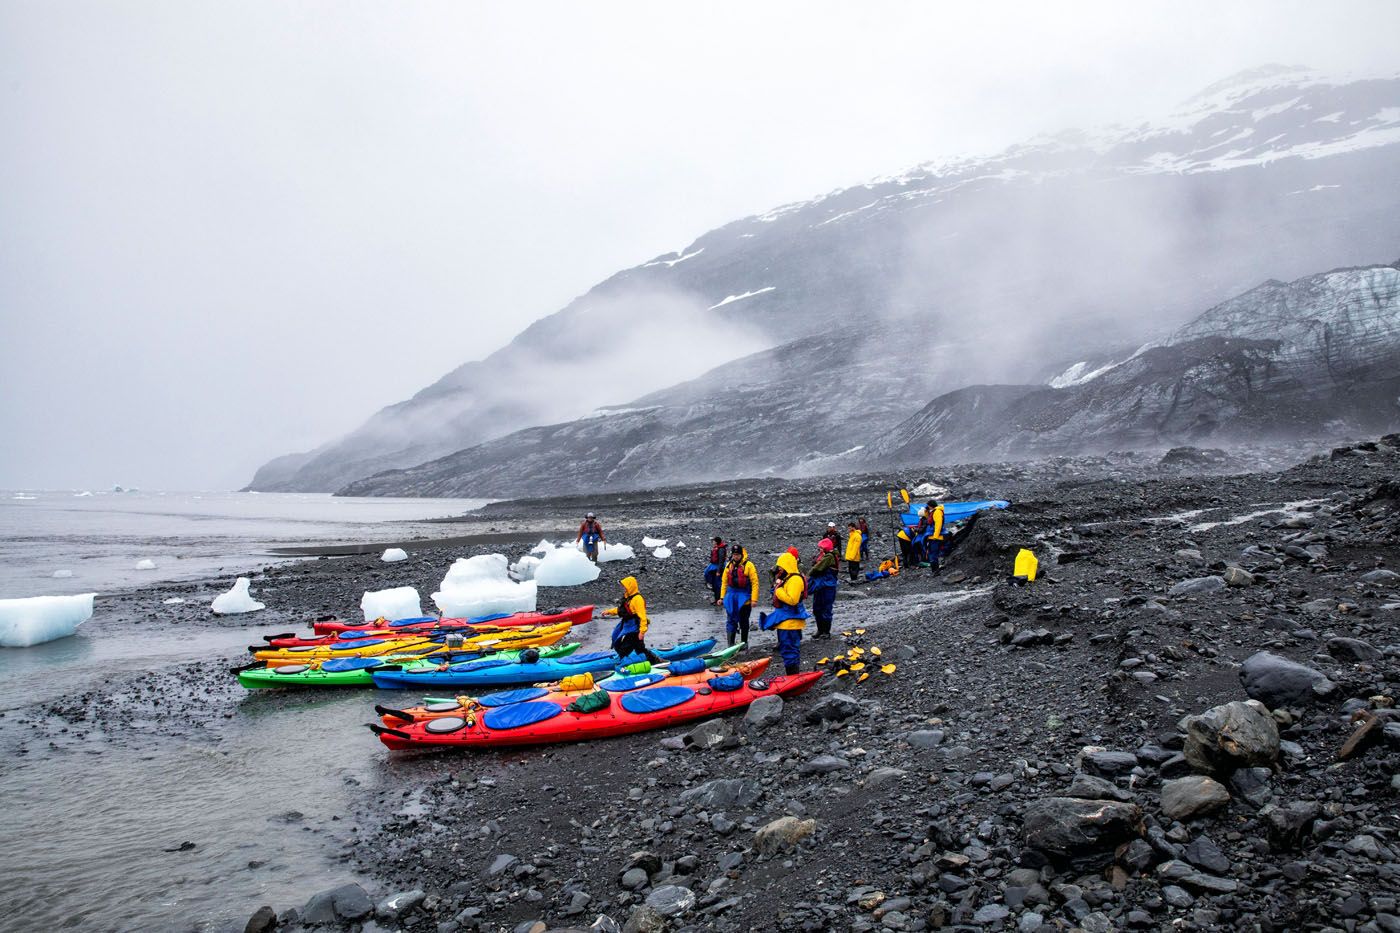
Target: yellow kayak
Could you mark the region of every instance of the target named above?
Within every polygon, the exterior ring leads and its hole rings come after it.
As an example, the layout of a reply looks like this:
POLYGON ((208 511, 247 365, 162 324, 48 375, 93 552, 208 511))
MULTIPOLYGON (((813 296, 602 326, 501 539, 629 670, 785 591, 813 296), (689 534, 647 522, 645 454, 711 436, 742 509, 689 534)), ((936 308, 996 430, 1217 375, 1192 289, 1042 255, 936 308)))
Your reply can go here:
POLYGON ((573 626, 568 621, 551 625, 505 627, 468 636, 436 632, 430 636, 373 637, 328 645, 307 646, 272 650, 264 646, 249 646, 254 658, 271 666, 282 664, 303 664, 316 660, 395 655, 411 656, 451 650, 487 650, 496 651, 552 645, 562 640, 573 626))

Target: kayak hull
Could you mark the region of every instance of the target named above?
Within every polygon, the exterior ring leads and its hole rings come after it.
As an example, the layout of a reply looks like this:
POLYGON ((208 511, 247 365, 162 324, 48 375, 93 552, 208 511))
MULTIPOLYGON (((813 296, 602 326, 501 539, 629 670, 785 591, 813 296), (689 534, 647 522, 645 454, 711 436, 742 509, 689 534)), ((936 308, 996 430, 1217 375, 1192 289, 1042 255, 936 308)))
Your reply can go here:
MULTIPOLYGON (((689 723, 744 708, 763 695, 796 696, 811 688, 822 676, 821 671, 777 676, 767 683, 753 679, 735 691, 699 693, 678 705, 654 712, 635 713, 623 708, 617 699, 606 709, 589 713, 564 710, 543 721, 508 729, 493 729, 486 724, 484 716, 472 717, 458 730, 439 734, 426 731, 446 720, 426 721, 390 728, 376 724, 371 725, 383 744, 392 750, 420 750, 448 748, 494 748, 561 743, 613 737, 689 723)), ((629 695, 640 696, 654 690, 675 688, 649 687, 629 695)))
MULTIPOLYGON (((324 660, 341 658, 385 656, 399 654, 425 654, 447 650, 444 636, 429 638, 408 636, 385 639, 365 639, 372 644, 351 642, 345 647, 321 645, 281 649, 265 649, 253 645, 253 658, 273 666, 279 664, 302 664, 312 660, 324 660)), ((501 649, 510 649, 551 645, 563 639, 572 627, 569 622, 546 626, 507 628, 489 632, 480 632, 464 638, 462 645, 452 650, 470 650, 474 647, 501 649)))
MULTIPOLYGON (((533 664, 510 664, 493 667, 457 669, 414 671, 390 671, 376 673, 374 679, 377 686, 393 689, 402 688, 442 688, 467 689, 515 686, 558 681, 569 675, 610 671, 622 660, 613 652, 607 651, 572 657, 562 660, 542 660, 533 664)), ((667 662, 704 655, 715 646, 714 638, 656 650, 655 653, 667 662)))
MULTIPOLYGON (((324 671, 316 661, 314 665, 302 670, 303 665, 264 666, 237 671, 239 684, 248 689, 329 688, 340 687, 365 688, 374 686, 372 672, 377 668, 368 668, 346 671, 324 671)), ((384 665, 401 665, 406 669, 435 667, 437 662, 428 658, 390 656, 383 659, 384 665)), ((568 655, 581 648, 581 643, 573 642, 543 648, 540 655, 544 658, 560 658, 568 655)), ((474 659, 500 658, 510 660, 518 659, 520 652, 516 650, 475 655, 474 659)))
MULTIPOLYGON (((415 624, 426 628, 452 627, 451 623, 466 626, 489 624, 502 627, 557 624, 563 622, 569 622, 576 625, 591 621, 595 606, 589 605, 562 609, 517 613, 471 619, 438 619, 415 624)), ((313 623, 312 628, 317 635, 335 635, 343 632, 376 629, 383 627, 373 623, 355 623, 338 620, 321 620, 313 623)), ((391 625, 387 627, 397 631, 412 630, 415 626, 396 627, 391 625)))

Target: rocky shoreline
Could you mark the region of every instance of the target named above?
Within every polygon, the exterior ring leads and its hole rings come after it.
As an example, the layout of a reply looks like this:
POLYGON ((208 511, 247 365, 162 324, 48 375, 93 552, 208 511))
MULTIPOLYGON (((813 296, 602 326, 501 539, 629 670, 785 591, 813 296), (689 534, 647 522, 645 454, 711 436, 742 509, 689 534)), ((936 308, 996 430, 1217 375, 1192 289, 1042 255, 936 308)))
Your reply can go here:
MULTIPOLYGON (((392 757, 366 740, 365 755, 384 755, 390 780, 362 796, 326 838, 363 882, 255 913, 248 930, 293 930, 320 924, 364 931, 625 930, 1221 929, 1400 930, 1400 722, 1392 702, 1400 685, 1400 441, 1393 436, 1315 457, 1279 472, 1194 474, 1209 458, 1176 455, 1171 469, 1130 456, 953 468, 935 476, 956 498, 1009 497, 1014 509, 977 520, 940 577, 921 571, 840 591, 834 641, 804 641, 804 667, 858 648, 897 664, 892 676, 825 678, 811 694, 723 720, 599 743, 496 754, 392 757), (1012 553, 1024 545, 1040 555, 1044 577, 1029 587, 1006 581, 1012 553)), ((648 533, 687 541, 674 558, 609 564, 598 582, 566 591, 568 602, 612 603, 618 577, 635 572, 653 610, 709 611, 699 573, 710 534, 744 541, 758 559, 795 542, 807 552, 824 522, 868 514, 879 554, 891 544, 882 477, 748 481, 645 493, 496 503, 452 529, 490 543, 414 548, 407 563, 382 566, 366 555, 268 567, 254 582, 270 631, 327 612, 350 613, 363 589, 408 582, 431 593, 451 557, 530 544, 589 506, 625 541, 648 533)), ((120 730, 173 681, 151 674, 48 713, 74 726, 120 730)), ((182 675, 195 680, 186 723, 195 732, 237 713, 238 688, 194 665, 182 675)), ((757 634, 754 652, 772 652, 771 636, 757 634)))

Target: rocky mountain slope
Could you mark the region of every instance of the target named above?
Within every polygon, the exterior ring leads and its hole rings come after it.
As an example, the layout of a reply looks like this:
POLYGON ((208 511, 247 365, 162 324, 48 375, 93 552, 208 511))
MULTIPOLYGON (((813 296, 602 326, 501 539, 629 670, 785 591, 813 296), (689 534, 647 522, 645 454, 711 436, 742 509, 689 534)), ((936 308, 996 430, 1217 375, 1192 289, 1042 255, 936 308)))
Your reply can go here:
POLYGON ((1176 332, 1169 340, 1057 389, 1049 386, 975 386, 943 395, 868 448, 869 459, 887 462, 950 462, 983 458, 1000 459, 1084 451, 1167 446, 1180 443, 1222 443, 1366 433, 1391 429, 1400 421, 1400 266, 1396 265, 1337 270, 1287 283, 1270 281, 1214 308, 1176 332))
MULTIPOLYGON (((601 451, 601 474, 707 476, 789 469, 799 461, 837 455, 887 432, 930 397, 974 383, 1041 383, 1076 362, 1129 347, 1265 279, 1293 278, 1322 268, 1391 259, 1400 236, 1400 78, 1337 82, 1289 69, 1264 69, 1209 88, 1169 119, 1132 127, 1038 139, 993 156, 935 164, 744 219, 709 232, 684 249, 618 273, 482 361, 466 364, 411 399, 381 411, 360 429, 315 451, 279 459, 259 470, 251 488, 327 490, 386 469, 405 469, 535 425, 534 445, 563 436, 640 437, 650 445, 627 460, 664 454, 669 462, 634 465, 601 451), (714 431, 690 428, 732 416, 741 400, 809 399, 811 404, 771 404, 762 414, 785 419, 799 437, 750 444, 744 457, 714 452, 714 431), (632 409, 661 405, 649 420, 633 410, 598 435, 598 419, 558 426, 614 405, 632 409), (638 358, 656 361, 654 366, 618 365, 638 358), (843 422, 824 405, 855 416, 843 422)), ((351 489, 412 492, 379 478, 351 489)), ((529 441, 513 437, 499 452, 529 441)))

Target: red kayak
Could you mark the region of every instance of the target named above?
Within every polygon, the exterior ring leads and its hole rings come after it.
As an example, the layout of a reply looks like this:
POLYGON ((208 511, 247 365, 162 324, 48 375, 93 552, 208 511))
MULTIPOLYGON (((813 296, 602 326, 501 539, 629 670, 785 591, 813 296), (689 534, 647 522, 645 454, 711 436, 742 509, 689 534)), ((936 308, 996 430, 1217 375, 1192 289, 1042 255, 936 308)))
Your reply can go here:
POLYGON ((578 607, 477 617, 466 619, 441 619, 434 617, 427 617, 399 620, 394 622, 354 623, 337 620, 318 620, 313 623, 313 631, 318 635, 335 635, 349 631, 363 632, 387 630, 392 632, 415 631, 486 624, 506 626, 552 624, 568 621, 576 625, 591 621, 594 606, 587 605, 578 607))
POLYGON ((453 747, 486 748, 566 742, 617 736, 682 724, 744 708, 759 697, 771 694, 793 696, 809 690, 823 675, 818 671, 749 681, 732 690, 718 690, 705 685, 651 687, 614 695, 606 708, 593 712, 576 712, 548 699, 514 703, 467 714, 426 720, 392 728, 371 722, 370 727, 392 751, 453 747))

